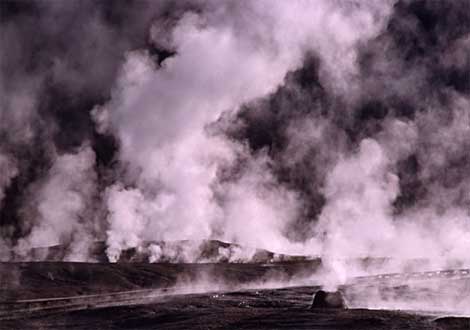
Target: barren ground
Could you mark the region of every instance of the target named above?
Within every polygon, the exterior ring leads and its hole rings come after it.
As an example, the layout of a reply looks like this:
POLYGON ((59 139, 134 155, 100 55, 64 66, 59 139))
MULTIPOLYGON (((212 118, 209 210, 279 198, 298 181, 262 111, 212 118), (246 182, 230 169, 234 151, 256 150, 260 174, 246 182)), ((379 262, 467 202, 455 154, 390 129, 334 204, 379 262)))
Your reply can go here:
MULTIPOLYGON (((308 306, 317 287, 307 286, 255 289, 266 284, 265 280, 276 278, 283 281, 294 281, 312 272, 318 265, 318 261, 300 261, 271 264, 165 264, 129 263, 107 264, 50 262, 22 263, 0 263, 1 280, 0 329, 191 329, 355 329, 359 330, 378 329, 470 329, 470 319, 417 312, 357 309, 341 310, 310 310, 308 306), (191 284, 198 280, 197 285, 191 284)), ((396 290, 405 290, 401 286, 396 290)))

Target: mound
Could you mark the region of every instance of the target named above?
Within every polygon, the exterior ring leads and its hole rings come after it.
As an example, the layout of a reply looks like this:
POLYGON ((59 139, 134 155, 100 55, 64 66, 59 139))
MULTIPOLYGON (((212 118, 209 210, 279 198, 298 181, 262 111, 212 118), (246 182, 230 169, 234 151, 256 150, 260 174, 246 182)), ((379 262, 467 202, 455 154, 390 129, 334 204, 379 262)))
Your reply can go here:
POLYGON ((332 292, 328 292, 320 290, 315 293, 310 309, 321 308, 336 308, 343 309, 347 308, 345 300, 342 293, 339 291, 332 292))

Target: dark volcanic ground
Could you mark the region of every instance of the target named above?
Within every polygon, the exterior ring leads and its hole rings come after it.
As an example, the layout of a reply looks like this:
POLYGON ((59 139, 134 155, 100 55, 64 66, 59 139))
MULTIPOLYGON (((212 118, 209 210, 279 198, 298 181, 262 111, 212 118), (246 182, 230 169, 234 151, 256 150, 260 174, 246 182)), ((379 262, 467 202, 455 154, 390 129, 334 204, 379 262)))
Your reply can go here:
POLYGON ((221 287, 225 289, 235 289, 251 283, 281 282, 286 283, 294 281, 298 283, 312 275, 321 263, 318 259, 309 261, 266 263, 244 263, 240 264, 224 263, 205 264, 183 263, 179 264, 167 263, 102 263, 41 262, 0 263, 0 302, 5 300, 32 299, 48 297, 60 297, 96 294, 144 289, 157 289, 198 284, 205 286, 204 290, 215 290, 221 287))
MULTIPOLYGON (((177 329, 355 329, 360 330, 379 329, 470 329, 470 319, 462 317, 450 317, 444 313, 412 312, 360 309, 338 310, 312 310, 308 309, 313 294, 319 287, 305 285, 308 278, 319 266, 318 260, 273 263, 221 264, 164 264, 130 263, 104 264, 49 262, 23 263, 0 263, 1 286, 0 319, 0 329, 177 329), (283 284, 290 285, 304 283, 304 286, 272 288, 283 284), (57 299, 36 299, 53 297, 57 299)), ((452 285, 463 298, 468 300, 470 283, 468 279, 443 279, 430 290, 428 285, 422 290, 417 290, 415 286, 403 283, 369 283, 351 284, 342 288, 348 301, 356 300, 365 305, 368 298, 380 292, 385 298, 402 297, 417 301, 445 294, 444 289, 452 285)), ((356 303, 351 307, 362 307, 356 303)))
POLYGON ((63 312, 57 311, 34 317, 26 317, 14 320, 3 320, 0 329, 132 329, 345 329, 356 330, 381 329, 468 329, 470 321, 464 318, 439 318, 401 312, 359 309, 341 310, 309 310, 308 306, 315 288, 309 287, 298 287, 273 290, 253 290, 228 293, 189 295, 179 295, 161 299, 142 305, 130 305, 102 308, 90 308, 78 311, 63 312))

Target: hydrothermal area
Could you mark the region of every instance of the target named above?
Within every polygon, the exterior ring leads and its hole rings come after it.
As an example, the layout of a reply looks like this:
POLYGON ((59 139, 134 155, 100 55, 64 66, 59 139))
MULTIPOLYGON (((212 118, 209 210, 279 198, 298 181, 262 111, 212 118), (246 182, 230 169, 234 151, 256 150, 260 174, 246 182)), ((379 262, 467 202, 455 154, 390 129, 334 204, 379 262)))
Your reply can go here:
POLYGON ((0 329, 143 329, 356 329, 360 330, 375 329, 468 329, 470 319, 457 312, 458 307, 469 306, 470 280, 466 269, 448 271, 399 274, 387 274, 369 277, 358 277, 339 287, 340 291, 344 293, 349 309, 329 309, 311 310, 312 295, 320 288, 311 273, 320 266, 318 260, 273 263, 163 264, 135 263, 94 264, 86 263, 40 262, 32 263, 0 263, 1 278, 0 329), (384 308, 402 310, 391 311, 384 308))

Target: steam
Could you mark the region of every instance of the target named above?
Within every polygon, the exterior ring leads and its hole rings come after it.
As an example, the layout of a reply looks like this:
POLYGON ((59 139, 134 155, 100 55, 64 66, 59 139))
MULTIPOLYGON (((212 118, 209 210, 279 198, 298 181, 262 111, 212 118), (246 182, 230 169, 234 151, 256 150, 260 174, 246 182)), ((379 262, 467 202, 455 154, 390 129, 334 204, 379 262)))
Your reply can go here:
MULTIPOLYGON (((33 260, 30 249, 58 244, 66 246, 65 260, 90 260, 90 249, 99 241, 105 241, 108 261, 119 261, 124 251, 134 249, 148 253, 152 262, 166 261, 179 262, 208 261, 201 254, 201 243, 212 239, 239 244, 218 249, 219 261, 251 261, 258 247, 279 253, 321 256, 328 285, 339 286, 351 276, 373 272, 352 260, 380 256, 389 260, 381 271, 402 271, 412 258, 425 258, 430 269, 465 265, 470 244, 468 157, 470 149, 469 25, 468 4, 461 2, 384 1, 371 3, 356 1, 312 1, 270 2, 261 0, 248 2, 191 1, 174 3, 146 1, 124 3, 114 6, 82 0, 81 5, 32 2, 19 9, 3 3, 0 41, 16 46, 0 50, 0 248, 33 260)), ((1 259, 10 259, 12 254, 2 252, 1 259)))
POLYGON ((350 256, 383 256, 384 252, 380 250, 394 234, 394 227, 390 221, 393 210, 392 203, 398 195, 398 178, 390 169, 390 161, 381 147, 374 139, 364 139, 360 144, 357 154, 338 162, 326 178, 325 195, 327 201, 322 211, 316 229, 327 234, 324 243, 325 254, 331 253, 338 257, 342 256, 346 253, 350 256), (346 252, 352 246, 354 251, 346 252))
POLYGON ((19 241, 18 246, 20 253, 27 252, 30 247, 45 247, 51 245, 66 244, 70 246, 69 257, 73 260, 79 260, 83 261, 88 259, 87 245, 92 241, 93 225, 88 219, 93 219, 93 198, 96 194, 96 174, 94 170, 95 156, 90 147, 85 145, 80 148, 76 153, 58 156, 55 162, 42 182, 38 182, 36 187, 31 189, 28 209, 28 213, 36 215, 32 220, 37 223, 32 224, 30 234, 19 241))
POLYGON ((217 238, 250 246, 300 252, 300 246, 285 238, 285 231, 302 207, 296 200, 296 192, 279 185, 270 173, 268 156, 252 156, 246 147, 223 136, 211 134, 206 127, 218 119, 224 111, 235 113, 243 104, 272 92, 282 81, 287 72, 299 66, 306 50, 315 49, 327 61, 332 53, 341 54, 343 60, 339 65, 344 71, 331 72, 331 83, 335 83, 354 73, 352 45, 378 31, 382 20, 373 21, 374 11, 361 8, 347 15, 344 8, 325 2, 318 2, 314 5, 300 2, 290 6, 279 4, 267 7, 261 1, 242 6, 223 5, 204 15, 185 14, 164 41, 152 40, 158 44, 171 42, 170 48, 176 50, 177 55, 163 61, 157 70, 146 52, 129 52, 111 100, 108 104, 95 110, 94 114, 99 126, 118 136, 121 143, 119 158, 126 167, 126 177, 136 187, 110 189, 107 200, 111 212, 108 220, 111 228, 108 232, 109 253, 112 260, 118 258, 119 250, 138 246, 142 240, 169 240, 217 238), (220 169, 231 167, 238 159, 246 159, 246 166, 236 179, 226 183, 218 181, 220 169), (236 12, 250 13, 249 17, 233 15, 229 7, 236 12), (241 30, 242 22, 248 27, 241 30))

